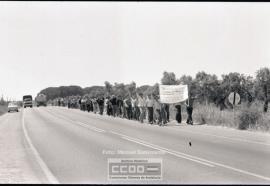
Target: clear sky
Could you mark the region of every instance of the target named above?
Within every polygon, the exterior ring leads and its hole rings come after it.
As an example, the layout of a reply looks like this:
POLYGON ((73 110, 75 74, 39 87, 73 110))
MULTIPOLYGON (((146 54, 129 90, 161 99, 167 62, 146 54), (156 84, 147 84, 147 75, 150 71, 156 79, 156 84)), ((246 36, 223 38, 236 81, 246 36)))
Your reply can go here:
POLYGON ((178 78, 184 74, 194 76, 199 71, 203 71, 220 76, 225 73, 236 72, 254 76, 259 67, 270 67, 270 3, 257 3, 187 2, 50 2, 0 2, 0 93, 7 97, 20 100, 24 94, 31 94, 35 96, 41 90, 47 87, 66 85, 77 85, 84 87, 95 85, 104 85, 104 81, 129 83, 133 80, 139 85, 159 83, 164 71, 174 72, 178 78))

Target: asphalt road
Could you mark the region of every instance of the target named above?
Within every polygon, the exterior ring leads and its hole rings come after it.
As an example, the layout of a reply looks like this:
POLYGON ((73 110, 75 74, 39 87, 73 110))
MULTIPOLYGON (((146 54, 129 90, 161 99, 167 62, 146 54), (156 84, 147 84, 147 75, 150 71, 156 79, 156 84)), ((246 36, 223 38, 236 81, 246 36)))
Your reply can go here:
POLYGON ((190 126, 185 124, 177 125, 173 122, 163 128, 156 125, 142 124, 135 121, 89 113, 74 109, 59 107, 25 108, 18 113, 10 113, 0 117, 0 126, 7 122, 5 118, 8 118, 9 125, 16 127, 16 131, 22 136, 16 140, 24 140, 24 145, 28 153, 27 163, 35 176, 43 183, 137 183, 154 183, 173 184, 192 183, 197 184, 212 183, 217 184, 230 183, 239 184, 270 183, 270 134, 259 133, 201 125, 190 126), (162 177, 158 180, 148 177, 143 180, 139 180, 135 177, 131 177, 127 180, 108 179, 108 162, 109 158, 136 159, 150 160, 154 158, 162 161, 161 172, 162 177))

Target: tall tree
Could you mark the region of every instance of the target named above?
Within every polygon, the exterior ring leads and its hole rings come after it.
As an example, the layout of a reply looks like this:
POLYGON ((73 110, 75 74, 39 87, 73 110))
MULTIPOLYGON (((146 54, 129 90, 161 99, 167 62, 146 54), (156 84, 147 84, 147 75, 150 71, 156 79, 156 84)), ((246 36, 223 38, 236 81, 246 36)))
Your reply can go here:
POLYGON ((113 85, 107 81, 104 82, 105 86, 105 90, 107 95, 109 95, 113 94, 113 85))
POLYGON ((217 98, 217 94, 216 92, 218 85, 218 80, 216 75, 214 75, 208 74, 203 71, 199 72, 198 72, 195 77, 195 84, 197 88, 196 93, 197 91, 198 96, 200 101, 205 101, 206 105, 207 104, 210 102, 215 102, 217 98))
POLYGON ((177 83, 176 77, 174 73, 172 72, 166 72, 166 70, 163 74, 163 76, 161 80, 161 84, 166 85, 176 85, 177 83))
POLYGON ((115 83, 115 85, 113 87, 113 92, 114 92, 116 96, 125 97, 127 94, 127 90, 126 92, 124 83, 115 83))
POLYGON ((266 67, 259 69, 256 73, 256 82, 260 92, 263 94, 264 100, 264 112, 267 112, 268 110, 268 104, 270 96, 270 69, 266 67))
POLYGON ((137 94, 136 93, 136 84, 134 81, 129 84, 127 85, 126 86, 125 88, 129 95, 130 96, 137 94))
POLYGON ((247 101, 249 103, 248 105, 248 107, 253 100, 254 100, 255 96, 254 81, 253 77, 249 76, 245 76, 244 74, 241 74, 240 79, 241 79, 240 84, 240 89, 239 93, 243 101, 247 101))

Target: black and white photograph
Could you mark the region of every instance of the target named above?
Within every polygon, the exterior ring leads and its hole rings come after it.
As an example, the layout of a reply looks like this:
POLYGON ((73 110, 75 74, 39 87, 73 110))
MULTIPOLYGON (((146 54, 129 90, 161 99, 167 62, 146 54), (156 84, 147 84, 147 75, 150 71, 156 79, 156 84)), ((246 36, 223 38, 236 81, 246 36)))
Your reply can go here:
POLYGON ((135 1, 131 2, 119 1, 106 2, 98 1, 0 1, 0 184, 164 184, 168 185, 177 184, 257 184, 261 185, 270 184, 270 14, 270 2, 173 2, 135 1))

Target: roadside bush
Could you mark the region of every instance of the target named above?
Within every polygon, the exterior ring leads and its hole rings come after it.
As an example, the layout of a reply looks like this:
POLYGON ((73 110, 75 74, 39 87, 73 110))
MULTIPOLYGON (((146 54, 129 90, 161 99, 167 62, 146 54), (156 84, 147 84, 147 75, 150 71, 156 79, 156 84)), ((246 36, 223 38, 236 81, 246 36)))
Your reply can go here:
POLYGON ((238 117, 238 129, 243 130, 245 130, 249 128, 254 129, 255 129, 258 124, 258 122, 261 118, 261 111, 260 113, 257 109, 251 108, 245 108, 240 110, 238 117))
POLYGON ((258 126, 255 128, 262 131, 270 131, 270 114, 269 112, 267 113, 263 113, 261 118, 260 118, 258 122, 258 126))
POLYGON ((194 108, 194 112, 193 117, 195 122, 199 124, 207 124, 214 125, 225 126, 235 127, 234 116, 232 111, 228 110, 219 111, 221 110, 213 104, 205 105, 200 104, 196 104, 194 108))
MULTIPOLYGON (((221 111, 216 105, 212 104, 204 105, 206 104, 201 104, 197 102, 194 104, 193 117, 194 123, 201 124, 205 124, 217 126, 221 126, 239 129, 243 130, 247 130, 270 131, 270 112, 264 113, 262 111, 262 102, 256 101, 251 104, 249 107, 247 103, 243 103, 235 107, 234 111, 231 109, 226 109, 221 111)), ((185 122, 186 118, 187 118, 186 107, 182 104, 182 122, 185 122)), ((175 120, 175 108, 171 105, 170 112, 170 119, 175 120)))

